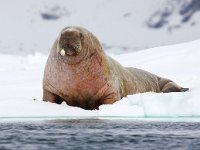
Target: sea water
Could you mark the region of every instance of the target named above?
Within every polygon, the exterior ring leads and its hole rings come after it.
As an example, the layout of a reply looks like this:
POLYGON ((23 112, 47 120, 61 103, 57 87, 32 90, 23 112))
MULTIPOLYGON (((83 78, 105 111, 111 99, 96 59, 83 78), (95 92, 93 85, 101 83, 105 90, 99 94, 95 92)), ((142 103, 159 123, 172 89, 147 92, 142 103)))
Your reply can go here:
POLYGON ((142 149, 142 150, 146 149, 151 150, 160 149, 164 150, 173 149, 181 150, 185 149, 200 150, 200 122, 180 122, 172 121, 168 122, 152 121, 128 120, 119 120, 97 119, 71 119, 66 120, 37 121, 33 122, 0 122, 0 149, 9 150, 14 149, 27 150, 64 149, 79 149, 83 150, 94 149, 118 149, 123 150, 142 149))

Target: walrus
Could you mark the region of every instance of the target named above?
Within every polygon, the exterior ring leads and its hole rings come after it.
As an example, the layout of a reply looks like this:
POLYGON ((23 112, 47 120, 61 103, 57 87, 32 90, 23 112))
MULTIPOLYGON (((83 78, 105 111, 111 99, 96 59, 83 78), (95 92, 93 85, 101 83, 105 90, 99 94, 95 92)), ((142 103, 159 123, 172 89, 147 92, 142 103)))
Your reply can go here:
POLYGON ((105 53, 99 40, 90 32, 86 29, 81 27, 66 27, 61 31, 52 48, 45 67, 43 82, 43 100, 55 103, 60 104, 64 101, 71 106, 75 106, 90 110, 98 109, 101 104, 112 104, 126 96, 138 93, 151 92, 183 92, 188 91, 188 88, 183 88, 181 87, 171 80, 163 78, 143 70, 129 67, 124 67, 105 53))

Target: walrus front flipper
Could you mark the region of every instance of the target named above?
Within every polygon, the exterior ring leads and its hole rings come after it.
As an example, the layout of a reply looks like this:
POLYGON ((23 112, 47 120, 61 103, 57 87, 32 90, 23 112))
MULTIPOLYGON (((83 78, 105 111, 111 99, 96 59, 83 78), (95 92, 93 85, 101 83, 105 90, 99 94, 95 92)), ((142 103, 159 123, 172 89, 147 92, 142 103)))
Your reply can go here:
POLYGON ((158 78, 159 83, 160 91, 164 93, 175 92, 185 92, 189 90, 189 88, 183 88, 178 85, 174 82, 170 80, 162 78, 158 78))
POLYGON ((43 101, 48 101, 54 103, 61 104, 63 101, 60 97, 44 89, 43 90, 43 101))

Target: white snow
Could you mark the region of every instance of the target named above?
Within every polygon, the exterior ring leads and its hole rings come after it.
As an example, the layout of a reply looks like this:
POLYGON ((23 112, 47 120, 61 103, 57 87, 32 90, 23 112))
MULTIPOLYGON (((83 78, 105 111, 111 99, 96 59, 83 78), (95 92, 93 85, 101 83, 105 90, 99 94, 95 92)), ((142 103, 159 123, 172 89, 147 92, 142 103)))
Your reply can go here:
POLYGON ((196 118, 200 117, 200 69, 198 65, 200 64, 200 40, 192 42, 169 46, 154 48, 139 52, 120 55, 113 55, 114 58, 119 61, 122 65, 135 67, 147 70, 158 75, 172 79, 183 87, 189 87, 191 91, 183 93, 146 93, 131 95, 111 105, 102 105, 99 110, 90 111, 75 107, 68 106, 63 103, 60 105, 42 101, 42 80, 44 67, 47 57, 46 55, 37 53, 34 55, 27 56, 29 57, 0 54, 0 92, 1 90, 0 99, 0 120, 6 120, 13 119, 20 120, 27 118, 31 120, 38 119, 45 119, 80 118, 122 118, 120 119, 129 118, 135 119, 163 118, 191 117, 196 118))
MULTIPOLYGON (((16 1, 10 0, 0 1, 0 18, 1 22, 0 33, 1 33, 0 40, 0 120, 22 120, 23 118, 33 120, 41 119, 70 118, 118 118, 122 119, 127 118, 131 119, 168 118, 164 120, 183 117, 185 122, 186 117, 199 118, 200 114, 200 70, 198 65, 200 64, 200 40, 182 44, 154 48, 139 52, 120 55, 116 54, 139 50, 161 45, 166 45, 193 40, 200 39, 200 32, 199 11, 194 14, 189 22, 181 23, 182 16, 180 16, 179 9, 177 4, 172 5, 175 9, 173 13, 168 19, 168 26, 158 29, 152 29, 148 28, 146 23, 151 16, 158 10, 163 10, 167 3, 176 3, 176 1, 148 0, 86 0, 82 1, 78 0, 42 0, 38 1, 34 0, 20 0, 16 1), (52 45, 62 28, 71 25, 82 26, 88 29, 96 35, 103 44, 109 54, 125 66, 137 67, 173 80, 184 87, 189 87, 191 91, 184 93, 168 93, 170 94, 147 93, 131 95, 112 105, 102 105, 99 110, 91 111, 87 111, 79 108, 67 106, 66 104, 58 105, 41 101, 42 97, 42 80, 44 67, 48 53, 52 45), (48 19, 48 17, 53 17, 53 19, 48 19)), ((153 18, 152 22, 157 22, 159 18, 153 18)))

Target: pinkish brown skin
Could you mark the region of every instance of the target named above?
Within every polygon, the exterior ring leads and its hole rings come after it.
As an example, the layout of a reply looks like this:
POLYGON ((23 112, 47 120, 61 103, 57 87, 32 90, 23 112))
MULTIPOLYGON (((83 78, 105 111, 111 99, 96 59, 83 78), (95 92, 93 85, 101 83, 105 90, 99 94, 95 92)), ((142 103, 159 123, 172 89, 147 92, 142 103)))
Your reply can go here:
POLYGON ((80 27, 68 27, 63 29, 54 44, 47 61, 44 74, 43 83, 43 100, 59 104, 65 101, 68 105, 81 107, 81 108, 90 110, 97 109, 102 104, 111 104, 121 99, 121 98, 131 94, 153 91, 151 92, 178 92, 187 91, 187 88, 182 88, 170 80, 162 78, 148 72, 134 68, 126 68, 122 66, 117 62, 105 54, 101 45, 97 38, 91 33, 85 29, 80 27), (60 51, 64 50, 64 54, 60 51))

